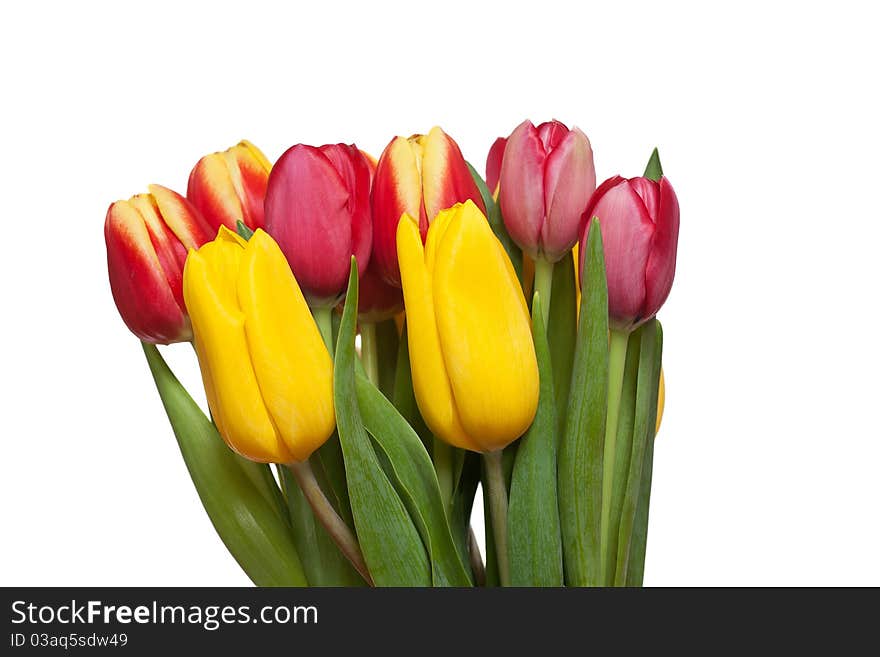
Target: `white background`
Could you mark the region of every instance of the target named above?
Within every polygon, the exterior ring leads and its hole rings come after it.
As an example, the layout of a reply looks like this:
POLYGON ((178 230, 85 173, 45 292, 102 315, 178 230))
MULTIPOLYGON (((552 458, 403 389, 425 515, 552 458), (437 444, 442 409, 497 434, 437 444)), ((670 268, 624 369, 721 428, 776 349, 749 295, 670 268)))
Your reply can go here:
MULTIPOLYGON (((189 170, 200 156, 248 137, 274 159, 292 143, 355 142, 377 156, 391 136, 445 127, 480 170, 490 143, 528 116, 537 122, 554 117, 583 128, 591 138, 599 177, 640 174, 655 144, 680 200, 682 214, 677 279, 664 310, 667 410, 657 448, 646 581, 650 585, 880 584, 878 380, 878 126, 876 18, 858 3, 596 3, 442 2, 429 5, 325 2, 263 6, 259 3, 5 3, 0 13, 2 221, 2 407, 0 584, 9 585, 241 585, 249 583, 215 535, 190 482, 137 342, 118 318, 107 283, 102 227, 107 205, 158 182, 184 191, 189 170)), ((201 387, 189 349, 181 344, 165 352, 192 391, 201 387)))

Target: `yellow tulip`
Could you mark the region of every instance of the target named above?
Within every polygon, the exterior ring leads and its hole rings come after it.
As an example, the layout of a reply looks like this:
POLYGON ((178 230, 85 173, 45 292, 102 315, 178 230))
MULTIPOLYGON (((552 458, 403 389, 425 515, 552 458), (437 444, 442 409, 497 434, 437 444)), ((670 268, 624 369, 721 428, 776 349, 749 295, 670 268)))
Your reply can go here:
POLYGON ((404 214, 398 225, 396 239, 406 311, 410 357, 415 396, 425 422, 437 437, 455 446, 483 453, 501 449, 524 433, 534 419, 539 395, 539 378, 527 306, 510 261, 479 208, 471 200, 440 212, 431 224, 423 247, 417 218, 404 214))
POLYGON ((223 438, 234 451, 256 462, 301 463, 332 434, 335 424, 333 400, 332 361, 298 285, 277 243, 262 230, 257 230, 248 242, 222 226, 215 240, 188 254, 183 276, 183 294, 190 313, 195 345, 210 410, 223 438))

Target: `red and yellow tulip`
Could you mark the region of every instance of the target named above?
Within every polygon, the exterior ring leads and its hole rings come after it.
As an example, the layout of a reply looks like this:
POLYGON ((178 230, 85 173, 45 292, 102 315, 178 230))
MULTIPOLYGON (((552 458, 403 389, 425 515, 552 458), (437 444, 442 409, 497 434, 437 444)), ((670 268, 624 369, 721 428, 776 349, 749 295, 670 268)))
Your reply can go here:
POLYGON ((461 202, 470 200, 485 214, 485 209, 481 196, 458 146, 455 141, 438 127, 434 127, 427 135, 416 134, 408 138, 395 137, 384 150, 379 160, 372 192, 373 234, 373 257, 378 271, 388 283, 399 287, 401 282, 396 245, 397 227, 402 215, 407 214, 416 220, 422 239, 426 238, 428 228, 439 212, 461 202))
POLYGON ((115 202, 108 208, 104 228, 110 284, 114 300, 125 324, 140 339, 157 345, 191 340, 192 334, 182 292, 182 274, 188 249, 198 247, 211 238, 213 231, 197 210, 184 198, 170 189, 157 185, 149 185, 149 192, 115 202))
POLYGON ((263 153, 248 141, 244 140, 223 152, 212 153, 201 158, 190 173, 187 190, 187 198, 206 218, 211 225, 217 227, 223 225, 232 230, 236 230, 237 221, 241 221, 253 231, 264 226, 264 201, 271 165, 263 153))

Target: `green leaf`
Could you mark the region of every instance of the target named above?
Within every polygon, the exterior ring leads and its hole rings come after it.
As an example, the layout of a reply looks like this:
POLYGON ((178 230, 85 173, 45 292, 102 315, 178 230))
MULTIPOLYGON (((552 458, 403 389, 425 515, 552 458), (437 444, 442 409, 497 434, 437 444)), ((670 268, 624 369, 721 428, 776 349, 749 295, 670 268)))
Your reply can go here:
POLYGON ((433 438, 420 413, 414 394, 408 349, 408 336, 406 323, 404 325, 399 343, 394 386, 391 399, 395 407, 408 423, 418 434, 426 449, 430 452, 433 438))
POLYGON ((559 426, 558 436, 563 430, 568 407, 570 385, 577 335, 577 286, 575 274, 574 259, 568 255, 554 265, 551 301, 547 337, 549 344, 552 366, 554 388, 557 406, 557 419, 559 426))
POLYGON ((518 278, 522 283, 523 256, 521 250, 512 239, 508 233, 504 223, 499 203, 496 203, 484 180, 471 164, 467 163, 470 173, 478 188, 485 206, 487 219, 494 233, 507 253, 518 278))
POLYGON ((650 157, 643 176, 653 181, 659 181, 663 174, 661 163, 660 161, 658 149, 654 148, 650 157))
POLYGON ((508 518, 508 535, 511 582, 513 586, 540 587, 563 587, 562 550, 557 495, 557 421, 550 352, 541 311, 541 299, 536 292, 532 307, 532 329, 540 376, 540 396, 535 418, 526 434, 520 439, 512 474, 508 518))
POLYGON ((324 479, 321 483, 322 489, 336 511, 350 528, 354 528, 354 521, 350 502, 342 448, 337 430, 330 437, 311 457, 312 463, 318 465, 325 475, 324 479))
POLYGON ((610 508, 605 570, 605 585, 614 584, 618 545, 618 536, 632 448, 635 416, 636 396, 639 368, 639 359, 642 330, 641 327, 628 336, 618 415, 618 423, 614 447, 615 453, 610 508))
POLYGON ((238 220, 236 224, 236 231, 240 237, 246 240, 250 239, 254 233, 242 220, 238 220))
POLYGON ((432 578, 435 586, 471 586, 470 576, 456 548, 441 496, 438 480, 429 457, 419 437, 393 406, 365 376, 356 375, 357 398, 365 428, 373 438, 376 445, 384 454, 392 471, 394 484, 421 536, 432 562, 432 578))
POLYGON ((376 586, 431 586, 431 569, 428 557, 418 532, 393 486, 384 473, 363 425, 356 394, 355 373, 355 334, 358 288, 357 267, 353 257, 348 290, 337 343, 334 368, 334 395, 338 432, 345 462, 345 472, 357 536, 369 570, 376 586))
POLYGON ((653 460, 653 454, 662 352, 662 328, 655 318, 643 326, 639 362, 632 449, 626 492, 621 515, 615 585, 641 586, 643 579, 649 502, 653 460))
POLYGON ((144 343, 143 348, 152 374, 188 470, 204 507, 218 534, 232 555, 254 583, 260 586, 308 586, 288 523, 281 518, 276 507, 242 469, 235 454, 227 447, 214 426, 176 378, 155 346, 144 343))
POLYGON ((399 348, 399 336, 396 322, 393 318, 376 324, 376 333, 378 357, 379 389, 387 398, 391 398, 394 388, 397 359, 399 348))
POLYGON ((608 299, 602 242, 599 220, 594 218, 591 223, 584 255, 583 287, 576 348, 571 380, 568 410, 559 452, 558 487, 566 584, 572 586, 595 586, 601 584, 601 545, 600 541, 603 471, 603 458, 607 389, 608 359, 608 299))

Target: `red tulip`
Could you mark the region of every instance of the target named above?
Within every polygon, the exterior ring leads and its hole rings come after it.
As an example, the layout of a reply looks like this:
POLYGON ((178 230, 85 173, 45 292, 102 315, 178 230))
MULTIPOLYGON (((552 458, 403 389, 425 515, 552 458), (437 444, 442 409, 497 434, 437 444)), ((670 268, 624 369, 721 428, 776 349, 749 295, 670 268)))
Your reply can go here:
POLYGON ((403 308, 403 298, 401 289, 390 285, 380 275, 371 259, 370 263, 359 282, 358 313, 359 322, 374 323, 384 321, 398 314, 403 308))
POLYGON ((153 343, 165 344, 190 340, 192 333, 182 294, 182 273, 188 250, 199 247, 214 237, 214 232, 197 210, 184 198, 175 192, 159 185, 149 185, 149 194, 139 194, 126 201, 117 201, 108 208, 104 228, 110 284, 113 297, 122 318, 130 330, 142 340, 153 343))
POLYGON ((582 272, 585 241, 590 222, 594 216, 600 220, 608 286, 609 314, 613 327, 624 330, 631 329, 655 316, 669 294, 674 277, 679 226, 679 203, 670 182, 664 176, 657 182, 644 177, 626 179, 616 176, 601 184, 596 190, 584 215, 586 219, 580 242, 581 266, 582 272))
POLYGON ((264 200, 271 165, 261 151, 248 141, 243 141, 224 152, 211 153, 200 159, 189 176, 187 198, 203 215, 213 227, 224 225, 234 232, 239 220, 253 230, 264 227, 264 200))
POLYGON ((486 169, 486 181, 489 191, 494 194, 497 190, 499 184, 502 161, 508 138, 498 137, 492 145, 487 156, 486 169))
POLYGON ((265 202, 265 229, 278 243, 287 258, 294 275, 310 305, 320 307, 333 306, 345 292, 352 254, 357 258, 359 273, 363 275, 370 257, 372 236, 370 213, 370 169, 367 159, 354 145, 335 144, 316 147, 299 144, 287 150, 276 163, 270 174, 265 202))
POLYGON ((527 120, 516 128, 507 140, 500 171, 499 201, 507 230, 514 241, 533 258, 541 258, 550 262, 556 262, 569 252, 577 241, 581 217, 595 188, 595 173, 592 150, 588 137, 577 128, 570 130, 563 124, 557 121, 546 122, 537 127, 527 120))
POLYGON ((372 194, 373 229, 374 233, 373 257, 376 261, 377 270, 389 284, 400 287, 400 276, 396 247, 397 226, 403 213, 419 219, 420 232, 424 241, 429 225, 440 211, 470 199, 485 213, 482 198, 456 142, 438 127, 434 127, 427 135, 414 135, 408 138, 396 137, 387 146, 379 159, 372 194))

